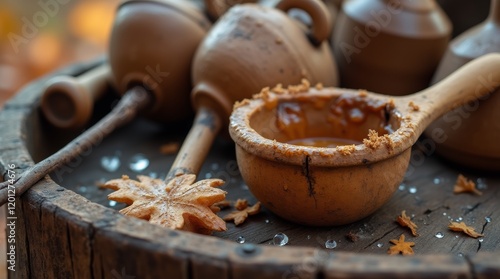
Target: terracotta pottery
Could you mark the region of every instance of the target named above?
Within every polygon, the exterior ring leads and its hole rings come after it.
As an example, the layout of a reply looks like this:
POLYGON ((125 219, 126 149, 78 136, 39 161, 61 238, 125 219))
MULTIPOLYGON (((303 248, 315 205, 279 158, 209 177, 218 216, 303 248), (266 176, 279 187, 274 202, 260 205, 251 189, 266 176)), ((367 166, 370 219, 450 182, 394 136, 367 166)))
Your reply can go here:
POLYGON ((446 112, 467 102, 487 95, 489 91, 476 79, 477 75, 491 76, 495 80, 500 79, 500 54, 489 54, 472 62, 434 86, 409 96, 391 98, 385 95, 345 89, 328 88, 320 89, 303 87, 303 93, 287 94, 270 93, 239 104, 231 114, 229 132, 236 144, 237 161, 243 178, 252 192, 267 208, 285 219, 307 225, 325 226, 347 224, 361 219, 371 214, 387 202, 403 179, 409 163, 411 148, 425 128, 435 119, 446 112), (341 141, 357 141, 362 143, 355 145, 341 145, 335 148, 304 146, 288 143, 294 139, 333 137, 341 141))
POLYGON ((316 83, 321 82, 326 85, 335 85, 337 81, 336 67, 327 42, 330 24, 328 12, 324 4, 318 0, 283 0, 277 5, 277 9, 253 4, 246 4, 234 6, 215 24, 199 47, 194 58, 192 75, 195 86, 192 92, 192 102, 197 111, 196 119, 168 175, 169 178, 186 173, 197 174, 207 153, 220 129, 227 126, 234 102, 251 96, 259 92, 264 87, 281 83, 285 86, 298 83, 304 78, 316 83), (313 21, 312 30, 303 30, 297 22, 289 18, 285 12, 293 8, 297 8, 308 12, 313 21))
MULTIPOLYGON (((197 8, 187 1, 179 0, 133 1, 123 2, 118 9, 111 36, 109 62, 117 87, 123 96, 110 113, 60 150, 22 173, 15 184, 17 195, 21 195, 32 185, 57 168, 67 163, 82 152, 86 152, 117 128, 131 122, 140 112, 157 121, 172 123, 191 115, 189 96, 191 85, 190 77, 192 57, 197 47, 210 27, 210 23, 197 8)), ((0 183, 0 206, 7 200, 7 183, 0 183)))
POLYGON ((211 25, 207 18, 189 1, 178 0, 136 1, 132 0, 122 3, 118 9, 110 37, 109 62, 118 87, 121 94, 136 85, 144 86, 153 93, 155 100, 147 115, 151 119, 167 123, 175 123, 192 115, 191 105, 189 97, 192 86, 190 75, 191 71, 192 58, 198 45, 205 35, 211 25))
POLYGON ((82 75, 77 78, 69 76, 57 76, 47 81, 45 91, 42 96, 40 105, 42 112, 47 120, 56 127, 67 129, 78 129, 83 127, 90 119, 93 112, 93 108, 95 101, 108 91, 112 82, 112 75, 108 64, 104 64, 82 75))
MULTIPOLYGON (((500 171, 500 123, 500 95, 498 90, 480 100, 471 102, 443 116, 430 125, 425 134, 430 136, 435 130, 445 134, 446 138, 436 143, 438 153, 454 162, 470 167, 483 170, 500 171)), ((452 41, 432 81, 437 82, 468 62, 487 53, 500 52, 500 0, 491 0, 490 16, 482 23, 470 29, 452 41)), ((482 86, 492 90, 500 81, 492 79, 488 76, 482 76, 474 74, 475 78, 482 82, 482 86)))
POLYGON ((204 1, 206 12, 211 20, 215 21, 220 17, 228 10, 233 6, 235 5, 247 3, 255 3, 259 1, 257 0, 204 0, 204 1))
POLYGON ((434 0, 423 0, 419 1, 405 0, 350 0, 344 2, 336 24, 332 46, 339 67, 341 86, 347 88, 364 89, 391 95, 403 95, 418 91, 427 87, 438 64, 447 47, 452 29, 450 21, 434 0))

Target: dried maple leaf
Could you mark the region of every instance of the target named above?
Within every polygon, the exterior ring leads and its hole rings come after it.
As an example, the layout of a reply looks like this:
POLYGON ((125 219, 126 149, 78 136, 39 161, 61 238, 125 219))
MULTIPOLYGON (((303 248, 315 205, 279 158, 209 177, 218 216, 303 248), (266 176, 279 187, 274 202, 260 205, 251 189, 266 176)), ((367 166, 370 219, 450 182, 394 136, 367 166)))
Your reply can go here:
POLYGON ((234 220, 234 224, 237 226, 243 223, 248 217, 248 216, 257 214, 260 210, 260 202, 257 202, 256 204, 250 207, 248 207, 243 210, 238 211, 234 211, 223 217, 224 221, 229 221, 234 220))
POLYGON ((416 244, 413 242, 405 242, 405 237, 403 233, 398 240, 396 239, 389 240, 395 246, 391 246, 388 251, 388 254, 393 255, 398 254, 409 255, 413 255, 414 253, 412 247, 416 244))
POLYGON ((224 200, 226 192, 215 187, 222 185, 224 182, 218 179, 209 179, 200 181, 195 183, 196 176, 192 174, 177 176, 166 184, 162 179, 155 179, 145 176, 138 176, 139 181, 132 180, 125 176, 120 179, 111 180, 106 183, 105 187, 116 191, 108 195, 108 198, 116 201, 125 203, 129 206, 119 211, 125 215, 147 220, 152 223, 165 227, 196 232, 209 233, 212 231, 222 231, 226 230, 225 222, 211 211, 211 206, 215 203, 224 200))
POLYGON ((459 231, 463 232, 472 237, 475 238, 482 236, 483 236, 483 234, 477 233, 473 227, 468 226, 463 222, 457 223, 459 222, 450 222, 448 228, 453 231, 459 231))
POLYGON ((404 227, 408 227, 410 229, 413 236, 418 236, 417 229, 418 228, 416 224, 413 222, 411 220, 406 214, 405 210, 403 210, 401 214, 401 216, 398 216, 396 221, 402 226, 404 227))
POLYGON ((461 193, 468 192, 473 193, 477 195, 482 195, 482 192, 476 189, 476 186, 474 182, 468 179, 464 176, 460 173, 455 184, 454 189, 454 193, 461 193))

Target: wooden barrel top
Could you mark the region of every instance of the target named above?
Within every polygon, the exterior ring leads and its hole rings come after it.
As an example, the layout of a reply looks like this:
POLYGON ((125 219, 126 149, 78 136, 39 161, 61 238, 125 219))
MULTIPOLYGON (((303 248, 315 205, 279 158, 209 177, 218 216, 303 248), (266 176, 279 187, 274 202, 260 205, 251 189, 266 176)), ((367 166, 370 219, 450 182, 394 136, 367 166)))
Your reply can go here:
MULTIPOLYGON (((176 127, 163 127, 143 119, 138 119, 129 125, 121 128, 63 169, 57 171, 37 184, 16 201, 16 240, 17 270, 8 274, 13 278, 232 278, 500 278, 500 179, 497 174, 483 174, 462 169, 436 157, 431 145, 423 139, 414 147, 407 177, 390 201, 373 215, 358 222, 344 226, 317 228, 302 226, 282 220, 265 209, 237 228, 228 222, 228 231, 208 236, 165 229, 145 221, 123 216, 118 211, 123 205, 111 203, 105 198, 109 192, 98 187, 95 183, 117 178, 124 174, 134 177, 138 174, 128 168, 128 161, 135 154, 144 154, 150 161, 150 166, 141 174, 165 176, 175 156, 159 153, 160 145, 170 142, 181 142, 191 123, 181 123, 176 127), (388 256, 389 240, 398 238, 402 234, 415 243, 413 256, 388 256), (479 183, 483 195, 453 194, 453 186, 459 172, 479 183), (485 235, 481 239, 476 239, 448 230, 447 225, 454 220, 462 220, 485 235), (394 222, 403 209, 418 226, 420 236, 412 237, 407 229, 394 222), (101 157, 118 154, 123 164, 116 172, 108 172, 100 167, 101 157), (282 247, 271 245, 274 235, 281 232, 288 236, 290 242, 282 247), (337 245, 332 249, 325 248, 326 240, 335 241, 337 245), (347 238, 348 233, 359 238, 354 243, 347 238), (246 239, 244 244, 236 242, 240 236, 246 239)), ((9 164, 15 164, 17 174, 56 150, 81 131, 72 133, 54 130, 41 118, 38 107, 42 86, 47 76, 28 85, 6 104, 0 115, 0 170, 5 178, 9 164)), ((228 138, 220 137, 216 142, 198 177, 200 179, 213 177, 227 180, 222 189, 228 191, 228 199, 246 198, 252 204, 256 201, 239 175, 234 153, 234 145, 228 138)), ((95 121, 108 111, 117 97, 110 92, 106 98, 98 102, 95 121)), ((95 63, 75 65, 58 73, 76 76, 95 66, 95 63)))

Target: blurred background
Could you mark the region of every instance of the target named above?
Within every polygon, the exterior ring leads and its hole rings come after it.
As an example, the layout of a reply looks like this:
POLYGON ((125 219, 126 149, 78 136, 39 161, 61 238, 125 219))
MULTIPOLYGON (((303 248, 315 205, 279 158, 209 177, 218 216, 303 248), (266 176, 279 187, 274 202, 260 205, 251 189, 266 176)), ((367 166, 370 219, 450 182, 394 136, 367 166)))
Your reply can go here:
POLYGON ((108 36, 113 19, 118 0, 36 0, 1 0, 0 5, 0 105, 26 83, 46 73, 75 62, 89 60, 100 55, 106 51, 108 40, 108 36))

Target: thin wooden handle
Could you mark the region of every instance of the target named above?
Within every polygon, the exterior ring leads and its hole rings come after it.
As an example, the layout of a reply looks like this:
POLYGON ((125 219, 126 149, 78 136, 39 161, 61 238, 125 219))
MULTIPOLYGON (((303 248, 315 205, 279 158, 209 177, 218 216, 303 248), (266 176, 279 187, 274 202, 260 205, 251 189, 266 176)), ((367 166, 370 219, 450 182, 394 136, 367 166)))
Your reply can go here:
MULTIPOLYGON (((129 122, 144 108, 151 103, 153 97, 145 90, 141 87, 134 87, 128 91, 118 103, 113 110, 96 124, 69 143, 57 152, 23 172, 20 177, 14 184, 16 197, 22 194, 33 185, 48 174, 67 163, 80 154, 92 150, 92 146, 103 141, 101 140, 117 128, 129 122)), ((7 189, 12 183, 4 182, 0 184, 0 206, 7 202, 7 189)))
POLYGON ((211 147, 214 140, 221 128, 222 122, 218 114, 211 109, 200 107, 195 118, 194 123, 185 140, 166 178, 166 182, 177 176, 184 174, 198 174, 199 171, 211 147))
POLYGON ((419 119, 415 119, 420 133, 433 121, 445 113, 466 104, 471 101, 475 101, 483 98, 500 87, 500 54, 487 54, 476 59, 466 64, 450 75, 438 83, 429 88, 418 93, 401 97, 395 98, 399 108, 409 109, 408 103, 412 102, 419 107, 420 115, 419 119))
POLYGON ((53 125, 60 128, 70 129, 81 128, 88 122, 92 114, 95 100, 99 99, 105 92, 109 91, 109 87, 112 78, 112 74, 108 64, 104 64, 93 69, 77 77, 63 76, 57 76, 47 82, 46 88, 41 100, 41 109, 47 120, 53 125))

